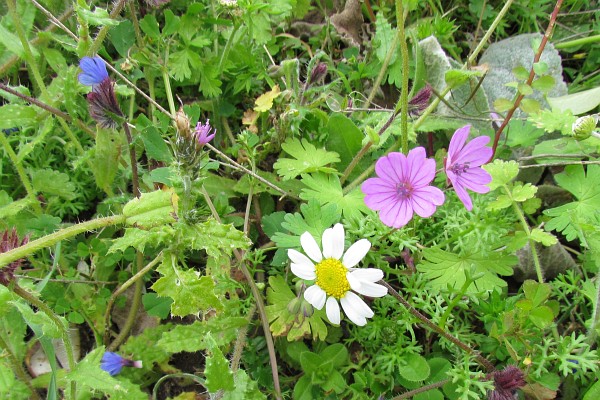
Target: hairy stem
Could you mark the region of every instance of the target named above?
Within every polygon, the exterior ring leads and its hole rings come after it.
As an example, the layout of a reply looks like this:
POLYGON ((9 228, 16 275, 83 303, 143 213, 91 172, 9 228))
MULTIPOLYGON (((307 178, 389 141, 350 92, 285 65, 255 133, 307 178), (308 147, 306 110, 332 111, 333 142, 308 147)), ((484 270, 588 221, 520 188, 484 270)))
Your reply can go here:
POLYGON ((42 400, 39 394, 36 390, 31 383, 31 378, 23 368, 22 363, 18 361, 11 348, 8 343, 4 339, 0 333, 0 348, 4 350, 9 361, 12 366, 13 371, 19 380, 25 384, 31 392, 32 399, 37 400, 42 400))
POLYGON ((403 0, 396 0, 396 15, 398 34, 402 64, 402 77, 400 98, 396 110, 400 109, 401 146, 403 154, 408 154, 408 88, 409 62, 408 46, 406 41, 405 30, 404 11, 403 0))

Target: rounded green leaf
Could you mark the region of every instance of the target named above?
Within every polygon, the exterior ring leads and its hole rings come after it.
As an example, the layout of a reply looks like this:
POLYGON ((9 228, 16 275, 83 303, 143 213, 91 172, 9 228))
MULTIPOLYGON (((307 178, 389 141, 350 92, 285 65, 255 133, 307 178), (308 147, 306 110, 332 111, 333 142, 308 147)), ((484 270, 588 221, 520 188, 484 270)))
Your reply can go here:
POLYGON ((414 382, 419 381, 423 381, 429 377, 431 371, 430 367, 425 358, 417 354, 410 354, 405 357, 404 360, 407 363, 404 365, 399 367, 399 372, 402 377, 407 380, 414 382))

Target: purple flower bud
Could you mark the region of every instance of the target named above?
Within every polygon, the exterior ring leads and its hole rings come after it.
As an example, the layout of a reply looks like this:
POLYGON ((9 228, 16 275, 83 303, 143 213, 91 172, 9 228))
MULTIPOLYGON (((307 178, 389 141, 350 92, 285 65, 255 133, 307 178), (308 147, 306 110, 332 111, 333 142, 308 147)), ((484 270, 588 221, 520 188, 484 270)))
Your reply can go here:
POLYGON ((120 125, 123 114, 120 108, 114 92, 114 86, 112 81, 108 77, 94 87, 93 91, 88 94, 87 99, 89 107, 89 111, 92 118, 103 128, 115 128, 120 125))
POLYGON ((106 351, 104 354, 101 361, 101 369, 107 372, 112 376, 116 375, 121 372, 123 367, 129 367, 142 368, 142 361, 135 361, 123 358, 118 354, 111 352, 106 351))
POLYGON ((217 131, 211 127, 208 118, 203 126, 199 121, 194 132, 194 135, 199 145, 203 146, 211 141, 214 137, 217 131))
POLYGON ((408 103, 408 111, 410 116, 413 117, 419 116, 427 107, 432 94, 432 86, 428 84, 418 92, 408 103))
POLYGON ((326 63, 320 62, 315 66, 311 72, 311 74, 309 80, 309 84, 312 84, 319 81, 323 79, 327 73, 327 65, 326 63))
POLYGON ((78 75, 78 79, 81 84, 94 87, 99 84, 103 81, 108 78, 108 75, 105 63, 100 57, 96 56, 92 58, 88 57, 83 57, 80 61, 80 67, 83 72, 78 75))
POLYGON ((514 400, 516 390, 526 385, 523 372, 515 366, 511 365, 500 371, 496 371, 493 373, 493 377, 495 388, 493 391, 488 392, 488 400, 514 400))
MULTIPOLYGON (((12 230, 6 230, 2 235, 0 241, 0 253, 4 253, 14 249, 28 243, 30 237, 26 236, 20 243, 16 229, 12 227, 12 230)), ((0 269, 0 283, 4 285, 8 285, 14 278, 14 273, 16 269, 20 266, 24 259, 19 259, 1 268, 0 269)))

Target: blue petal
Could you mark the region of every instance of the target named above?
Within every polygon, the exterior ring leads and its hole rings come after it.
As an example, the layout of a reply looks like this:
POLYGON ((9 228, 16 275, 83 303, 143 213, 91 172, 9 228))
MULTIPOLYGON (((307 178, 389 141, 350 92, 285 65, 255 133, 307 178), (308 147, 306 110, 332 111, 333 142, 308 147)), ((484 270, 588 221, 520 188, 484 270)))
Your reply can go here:
POLYGON ((105 64, 101 58, 97 56, 92 58, 88 57, 83 57, 80 61, 80 67, 83 72, 78 76, 78 80, 84 85, 89 85, 87 86, 95 85, 101 83, 104 79, 108 78, 108 75, 105 64))
POLYGON ((115 353, 111 352, 105 352, 102 358, 101 363, 101 369, 107 372, 112 376, 118 374, 121 370, 124 364, 123 361, 125 360, 121 356, 115 353))

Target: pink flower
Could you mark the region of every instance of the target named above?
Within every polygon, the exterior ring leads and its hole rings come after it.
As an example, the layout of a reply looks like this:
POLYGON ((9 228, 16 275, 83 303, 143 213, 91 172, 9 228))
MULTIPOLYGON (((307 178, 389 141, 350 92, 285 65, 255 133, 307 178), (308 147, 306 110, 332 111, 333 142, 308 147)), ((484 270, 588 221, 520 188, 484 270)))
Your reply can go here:
POLYGON ((211 127, 207 118, 205 125, 198 122, 196 128, 194 132, 194 136, 195 136, 199 145, 202 146, 210 142, 214 137, 217 131, 211 127))
POLYGON ((445 161, 445 168, 448 179, 450 180, 459 198, 463 203, 468 211, 472 210, 472 202, 470 197, 466 190, 467 189, 477 193, 487 193, 490 189, 486 185, 491 182, 492 178, 487 171, 481 168, 482 165, 488 162, 492 155, 492 149, 484 146, 489 142, 490 138, 486 136, 480 136, 473 139, 467 145, 465 143, 470 131, 471 125, 457 129, 450 142, 447 159, 445 161))
POLYGON ((412 219, 413 213, 417 213, 420 217, 429 217, 436 211, 436 207, 442 205, 445 199, 443 192, 439 189, 429 185, 435 176, 436 168, 434 160, 426 158, 425 149, 421 146, 410 151, 406 157, 403 153, 393 152, 381 158, 377 161, 375 169, 378 177, 366 180, 360 188, 366 195, 364 200, 367 207, 373 210, 380 211, 380 218, 384 224, 395 228, 399 228, 405 225, 412 219))

